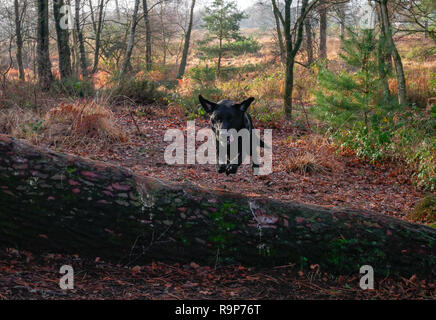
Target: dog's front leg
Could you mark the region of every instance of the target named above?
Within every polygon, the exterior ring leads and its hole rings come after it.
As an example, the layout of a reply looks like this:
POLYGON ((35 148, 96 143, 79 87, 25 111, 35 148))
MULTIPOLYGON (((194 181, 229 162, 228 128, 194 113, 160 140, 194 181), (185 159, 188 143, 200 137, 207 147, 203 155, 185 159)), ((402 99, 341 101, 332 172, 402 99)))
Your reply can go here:
POLYGON ((229 159, 229 164, 227 165, 226 172, 227 175, 234 174, 236 174, 239 167, 242 163, 243 157, 242 150, 237 150, 239 151, 236 157, 232 158, 234 159, 229 159), (233 163, 236 158, 237 157, 237 163, 233 163))
POLYGON ((227 166, 227 164, 221 164, 220 161, 220 155, 219 151, 220 147, 219 148, 220 143, 218 139, 216 141, 216 165, 217 171, 218 173, 222 173, 226 172, 227 166))

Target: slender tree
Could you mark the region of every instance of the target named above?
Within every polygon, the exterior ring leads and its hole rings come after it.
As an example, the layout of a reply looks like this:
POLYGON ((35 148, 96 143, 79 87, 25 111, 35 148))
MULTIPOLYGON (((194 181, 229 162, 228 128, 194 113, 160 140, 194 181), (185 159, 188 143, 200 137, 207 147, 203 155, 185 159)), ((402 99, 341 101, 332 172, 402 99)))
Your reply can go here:
POLYGON ((81 27, 80 18, 81 17, 80 12, 81 4, 80 0, 75 0, 75 21, 77 37, 78 42, 79 46, 80 60, 80 64, 83 78, 87 77, 88 75, 87 64, 87 60, 84 42, 83 32, 81 27))
POLYGON ((98 19, 96 23, 95 32, 96 37, 95 42, 94 61, 92 70, 92 74, 93 73, 97 72, 100 53, 101 39, 101 35, 103 26, 104 14, 104 8, 105 0, 101 0, 99 1, 98 10, 98 19))
POLYGON ((23 50, 22 27, 22 21, 23 13, 25 12, 27 4, 27 1, 23 1, 23 4, 21 8, 20 7, 18 1, 19 0, 14 0, 15 25, 16 47, 17 45, 16 56, 19 73, 19 79, 23 81, 25 80, 25 76, 23 64, 22 50, 23 50))
POLYGON ((319 26, 319 59, 324 60, 328 59, 327 58, 327 5, 324 0, 320 2, 322 3, 319 7, 319 15, 320 19, 319 26))
POLYGON ((279 45, 281 62, 284 66, 286 59, 286 53, 281 26, 279 15, 280 12, 276 0, 271 0, 272 4, 273 11, 276 27, 277 37, 279 45))
POLYGON ((308 16, 305 21, 305 27, 306 41, 307 61, 307 65, 310 66, 314 61, 313 43, 312 32, 312 26, 310 16, 308 16))
POLYGON ((121 73, 121 76, 124 76, 128 69, 130 65, 130 61, 134 45, 135 39, 136 28, 137 26, 138 20, 139 0, 135 0, 133 13, 131 23, 129 36, 125 54, 124 59, 120 73, 121 73))
POLYGON ((119 4, 118 0, 115 0, 115 5, 117 17, 118 22, 119 21, 121 20, 121 16, 120 11, 119 4))
POLYGON ((287 118, 291 120, 293 107, 292 95, 294 86, 294 73, 295 59, 301 47, 303 40, 304 27, 305 21, 309 13, 315 8, 319 1, 320 0, 302 0, 299 12, 293 24, 291 20, 291 15, 293 0, 285 0, 284 6, 285 16, 280 13, 279 17, 282 22, 286 43, 286 64, 284 89, 284 111, 287 118))
POLYGON ((388 0, 378 0, 377 3, 379 5, 380 13, 382 21, 382 25, 384 29, 384 37, 386 42, 389 49, 389 53, 391 53, 394 60, 395 66, 398 85, 398 100, 401 105, 406 105, 406 80, 402 60, 394 41, 392 31, 392 26, 389 17, 388 4, 388 0))
POLYGON ((147 71, 151 71, 152 67, 152 35, 150 23, 150 18, 148 4, 147 0, 143 0, 143 15, 145 23, 145 28, 146 48, 146 69, 147 71))
POLYGON ((381 84, 383 88, 383 94, 386 98, 390 97, 390 91, 388 79, 388 75, 392 73, 392 55, 387 44, 386 38, 384 21, 381 17, 381 12, 380 7, 377 6, 376 8, 379 24, 380 34, 377 47, 378 53, 378 64, 379 76, 381 80, 381 84))
POLYGON ((189 53, 190 40, 193 23, 194 10, 195 6, 196 0, 192 0, 191 5, 190 11, 189 22, 188 27, 185 34, 184 45, 181 62, 179 68, 177 76, 178 80, 182 78, 184 74, 187 62, 188 53, 189 53))

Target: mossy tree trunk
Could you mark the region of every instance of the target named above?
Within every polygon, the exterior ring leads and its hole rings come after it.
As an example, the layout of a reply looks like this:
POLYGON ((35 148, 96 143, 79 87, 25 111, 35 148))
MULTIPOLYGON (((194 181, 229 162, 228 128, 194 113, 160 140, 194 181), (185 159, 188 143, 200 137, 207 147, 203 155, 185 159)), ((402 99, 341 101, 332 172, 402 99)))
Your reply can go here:
POLYGON ((255 198, 248 198, 237 194, 209 192, 190 185, 172 185, 144 176, 138 176, 125 169, 73 156, 37 148, 25 142, 0 134, 0 245, 41 252, 77 253, 84 256, 99 257, 123 263, 144 263, 154 260, 169 262, 194 262, 214 265, 218 263, 239 263, 251 266, 274 266, 294 263, 301 269, 317 263, 322 269, 337 274, 358 274, 360 266, 368 264, 379 274, 393 273, 408 276, 415 274, 430 278, 435 276, 436 230, 420 225, 399 220, 380 214, 342 209, 328 209, 312 206, 255 198))

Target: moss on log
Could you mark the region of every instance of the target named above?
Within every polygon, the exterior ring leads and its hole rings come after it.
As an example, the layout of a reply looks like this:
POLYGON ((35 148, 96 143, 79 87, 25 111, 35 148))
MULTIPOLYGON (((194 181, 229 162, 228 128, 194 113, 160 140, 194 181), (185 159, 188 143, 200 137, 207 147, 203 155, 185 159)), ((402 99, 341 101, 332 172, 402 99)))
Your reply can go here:
POLYGON ((301 268, 306 268, 312 264, 319 264, 322 270, 338 274, 358 273, 361 265, 372 265, 377 274, 399 274, 405 276, 415 274, 431 278, 436 274, 436 230, 417 224, 413 224, 376 213, 343 209, 329 209, 306 205, 247 197, 235 194, 206 191, 191 185, 175 185, 144 176, 135 175, 123 168, 35 147, 26 142, 0 134, 0 245, 42 252, 74 253, 113 260, 122 263, 144 263, 154 260, 169 262, 235 263, 253 266, 273 266, 294 263, 301 268))

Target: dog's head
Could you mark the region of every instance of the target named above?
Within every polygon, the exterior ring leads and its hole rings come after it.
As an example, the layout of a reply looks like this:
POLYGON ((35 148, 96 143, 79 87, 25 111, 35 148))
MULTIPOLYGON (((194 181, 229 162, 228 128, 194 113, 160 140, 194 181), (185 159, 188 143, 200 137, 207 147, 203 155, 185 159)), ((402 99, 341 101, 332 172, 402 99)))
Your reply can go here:
POLYGON ((236 103, 232 101, 228 100, 222 100, 217 103, 212 102, 205 99, 200 95, 199 100, 204 110, 209 114, 210 118, 210 123, 213 131, 217 134, 221 130, 229 130, 234 129, 238 131, 244 128, 247 128, 247 119, 245 115, 248 109, 251 104, 255 99, 252 97, 246 100, 241 103, 236 103))

